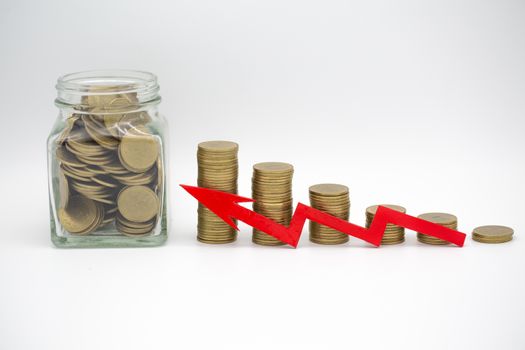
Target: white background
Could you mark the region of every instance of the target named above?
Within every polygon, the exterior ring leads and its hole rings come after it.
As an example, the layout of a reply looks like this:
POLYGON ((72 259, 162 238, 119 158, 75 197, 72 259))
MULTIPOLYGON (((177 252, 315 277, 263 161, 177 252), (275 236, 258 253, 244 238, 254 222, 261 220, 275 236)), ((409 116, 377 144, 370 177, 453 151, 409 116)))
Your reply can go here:
POLYGON ((365 349, 523 349, 525 345, 525 250, 524 229, 525 67, 525 5, 523 1, 332 1, 267 0, 263 1, 5 1, 0 2, 1 195, 0 200, 0 349, 365 349), (53 248, 49 235, 45 140, 58 112, 53 104, 55 79, 64 73, 101 68, 144 69, 158 74, 163 98, 161 110, 170 121, 171 232, 167 245, 161 248, 64 250, 53 248), (237 242, 226 246, 208 246, 195 242, 196 202, 176 184, 196 184, 196 143, 212 139, 232 139, 240 144, 240 194, 250 196, 251 165, 260 161, 287 161, 295 164, 294 199, 308 204, 307 186, 321 182, 347 183, 351 191, 351 221, 363 225, 366 206, 379 203, 403 204, 414 215, 429 211, 445 211, 459 216, 460 230, 469 234, 464 248, 423 246, 410 231, 405 244, 374 249, 353 238, 348 246, 322 247, 309 243, 306 229, 298 249, 258 247, 251 243, 250 229, 243 225, 237 242), (502 245, 483 245, 469 239, 474 226, 496 223, 514 227, 516 240, 502 245))

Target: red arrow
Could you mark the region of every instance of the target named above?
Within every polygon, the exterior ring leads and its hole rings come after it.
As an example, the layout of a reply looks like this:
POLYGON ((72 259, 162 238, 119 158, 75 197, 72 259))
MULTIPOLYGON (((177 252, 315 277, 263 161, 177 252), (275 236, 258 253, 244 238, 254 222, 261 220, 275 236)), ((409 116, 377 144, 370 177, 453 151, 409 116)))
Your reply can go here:
POLYGON ((296 248, 306 219, 310 220, 363 240, 376 246, 380 245, 387 223, 395 224, 409 229, 445 240, 459 246, 463 246, 466 235, 454 230, 384 207, 380 206, 369 229, 356 225, 300 203, 299 202, 288 227, 283 226, 257 213, 238 204, 244 202, 254 202, 251 199, 228 193, 204 188, 182 185, 184 189, 210 210, 236 230, 239 229, 231 218, 235 218, 296 248))

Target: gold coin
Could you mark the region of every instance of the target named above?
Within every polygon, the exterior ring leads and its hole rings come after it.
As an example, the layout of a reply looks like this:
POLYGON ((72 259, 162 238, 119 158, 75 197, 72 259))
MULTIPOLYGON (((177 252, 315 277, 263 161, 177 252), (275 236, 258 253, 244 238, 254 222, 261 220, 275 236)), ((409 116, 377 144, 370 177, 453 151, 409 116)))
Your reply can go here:
POLYGON ((59 205, 60 208, 66 208, 68 204, 69 196, 69 190, 68 181, 64 173, 60 168, 58 172, 58 179, 59 187, 58 185, 59 192, 59 196, 60 200, 59 205))
POLYGON ((425 234, 419 233, 417 235, 418 242, 419 241, 423 243, 435 245, 446 245, 450 244, 450 243, 444 240, 439 239, 425 234))
POLYGON ((145 186, 130 186, 123 189, 119 194, 117 200, 117 204, 120 214, 125 218, 131 221, 140 222, 144 222, 152 219, 158 214, 159 206, 158 196, 149 188, 145 186))
POLYGON ((448 225, 452 224, 457 223, 457 217, 451 214, 444 213, 440 213, 436 212, 437 213, 427 213, 419 215, 418 218, 438 224, 443 225, 448 225))
POLYGON ((66 164, 71 167, 79 167, 81 168, 86 167, 86 164, 82 163, 74 154, 69 151, 63 146, 59 146, 56 151, 56 154, 57 158, 61 163, 66 164))
POLYGON ((76 180, 82 181, 86 181, 86 182, 90 180, 89 178, 82 177, 77 175, 69 170, 71 169, 63 165, 61 165, 60 168, 64 173, 67 177, 72 178, 76 180))
POLYGON ((211 244, 226 244, 230 243, 235 242, 237 237, 236 235, 233 235, 231 236, 219 239, 217 238, 210 238, 199 236, 197 236, 197 240, 202 243, 211 244))
POLYGON ((514 232, 512 228, 504 226, 494 225, 489 225, 485 226, 478 227, 473 230, 472 236, 473 240, 483 243, 503 243, 512 240, 514 232))
POLYGON ((143 131, 137 132, 133 131, 125 134, 122 138, 119 148, 119 157, 123 166, 133 172, 142 172, 147 170, 153 166, 157 160, 159 155, 159 143, 155 136, 143 131))
POLYGON ((146 185, 152 183, 157 177, 157 168, 153 167, 143 173, 129 173, 122 175, 113 174, 112 177, 120 182, 121 184, 129 186, 146 185))
POLYGON ((113 181, 112 182, 112 178, 108 176, 95 176, 91 178, 92 181, 101 185, 105 187, 111 188, 115 188, 118 187, 118 184, 113 181))
POLYGON ((368 207, 366 210, 367 215, 369 215, 374 216, 377 212, 378 207, 381 206, 386 207, 393 210, 404 213, 406 213, 406 208, 403 207, 398 205, 388 204, 379 204, 381 205, 376 205, 368 207))
POLYGON ((205 153, 221 153, 238 152, 238 144, 234 142, 228 141, 205 141, 207 142, 202 142, 198 144, 198 150, 205 153))
POLYGON ((105 126, 90 115, 85 115, 81 118, 84 122, 85 129, 92 139, 96 142, 101 146, 107 149, 112 150, 116 150, 120 142, 112 136, 107 130, 105 126))
POLYGON ((336 184, 330 184, 326 183, 328 184, 320 184, 314 185, 309 188, 309 192, 316 195, 324 197, 345 195, 349 193, 349 189, 347 186, 336 184))
POLYGON ((118 223, 126 227, 127 228, 140 230, 139 229, 145 230, 149 228, 150 231, 155 224, 155 219, 150 220, 145 222, 138 222, 130 221, 125 218, 119 213, 116 214, 116 218, 118 221, 118 223))
POLYGON ((292 173, 294 169, 292 165, 287 163, 279 162, 261 162, 263 163, 258 163, 253 166, 254 173, 262 173, 268 176, 270 174, 287 174, 292 173))
POLYGON ((99 218, 97 206, 94 201, 79 195, 75 195, 70 198, 67 208, 60 208, 58 211, 58 216, 61 223, 65 230, 73 234, 86 234, 97 228, 94 226, 99 218))
POLYGON ((70 173, 74 174, 80 177, 89 179, 94 175, 86 168, 77 168, 71 167, 65 164, 64 163, 61 167, 66 171, 70 173))
POLYGON ((130 173, 129 172, 129 171, 121 165, 119 161, 115 159, 110 163, 106 164, 100 167, 108 173, 111 174, 121 175, 130 173))

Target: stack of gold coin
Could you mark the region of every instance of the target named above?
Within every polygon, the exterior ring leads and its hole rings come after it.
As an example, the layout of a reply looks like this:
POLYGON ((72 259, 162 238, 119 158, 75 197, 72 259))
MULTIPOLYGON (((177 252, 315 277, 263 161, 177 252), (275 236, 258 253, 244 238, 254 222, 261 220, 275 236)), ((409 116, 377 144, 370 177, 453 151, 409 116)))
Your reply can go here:
MULTIPOLYGON (((424 213, 426 214, 419 215, 418 218, 455 230, 457 230, 458 224, 457 217, 451 214, 443 213, 424 213)), ((428 244, 437 245, 445 245, 450 243, 432 236, 421 233, 417 233, 417 237, 420 242, 428 244)))
MULTIPOLYGON (((349 190, 347 186, 336 184, 319 184, 309 187, 310 202, 312 207, 347 221, 349 220, 350 208, 349 190)), ((346 243, 349 239, 348 235, 335 230, 310 220, 309 228, 310 234, 310 241, 319 244, 329 245, 346 243)))
MULTIPOLYGON (((405 239, 405 229, 400 226, 388 223, 386 227, 384 235, 381 242, 382 245, 387 245, 403 243, 405 239)), ((370 227, 377 211, 379 205, 375 205, 367 208, 366 211, 366 228, 370 227)), ((406 214, 406 209, 402 206, 387 204, 382 204, 380 205, 406 214)))
POLYGON ((59 219, 65 230, 72 234, 86 234, 100 232, 109 233, 112 225, 123 234, 133 236, 148 234, 155 226, 163 189, 163 169, 159 140, 149 129, 148 124, 151 119, 146 112, 134 112, 137 108, 137 94, 104 94, 105 88, 98 87, 89 95, 82 98, 82 104, 75 109, 82 112, 74 113, 66 119, 65 127, 57 140, 56 156, 59 164, 59 190, 60 202, 59 219), (135 209, 136 205, 143 206, 140 210, 135 209))
POLYGON ((514 232, 512 228, 504 226, 494 225, 484 226, 478 227, 473 230, 472 236, 473 240, 483 243, 504 243, 512 240, 514 232))
MULTIPOLYGON (((255 201, 253 205, 254 211, 282 225, 288 226, 291 219, 293 209, 292 205, 293 201, 292 196, 292 181, 294 169, 291 164, 278 162, 265 162, 253 165, 252 190, 252 197, 255 201)), ((253 229, 252 241, 257 244, 270 246, 283 245, 284 243, 277 239, 257 229, 253 229)))
MULTIPOLYGON (((238 164, 238 144, 227 141, 208 141, 199 144, 197 153, 198 167, 198 186, 230 193, 237 194, 238 164)), ((199 203, 198 210, 198 231, 197 238, 200 242, 213 244, 228 243, 235 241, 237 236, 237 232, 220 218, 204 206, 199 203)))

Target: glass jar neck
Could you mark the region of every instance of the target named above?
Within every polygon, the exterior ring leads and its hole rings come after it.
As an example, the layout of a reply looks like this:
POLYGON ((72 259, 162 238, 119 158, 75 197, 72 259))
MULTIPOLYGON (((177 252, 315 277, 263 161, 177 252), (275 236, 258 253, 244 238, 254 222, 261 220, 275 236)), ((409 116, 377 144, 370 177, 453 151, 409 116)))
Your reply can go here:
POLYGON ((147 72, 122 70, 102 70, 100 71, 89 71, 70 74, 60 77, 56 83, 57 95, 55 103, 60 109, 72 109, 77 113, 86 113, 109 114, 143 110, 151 107, 160 103, 159 86, 155 75, 147 72))

